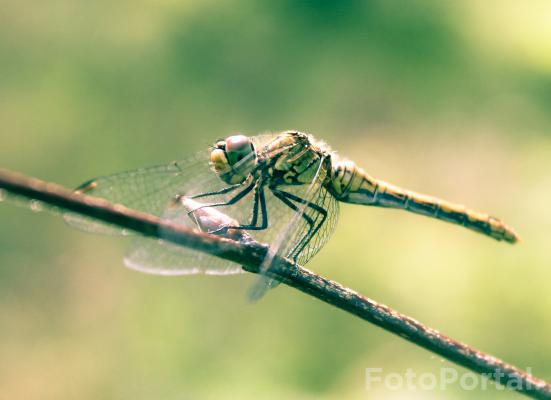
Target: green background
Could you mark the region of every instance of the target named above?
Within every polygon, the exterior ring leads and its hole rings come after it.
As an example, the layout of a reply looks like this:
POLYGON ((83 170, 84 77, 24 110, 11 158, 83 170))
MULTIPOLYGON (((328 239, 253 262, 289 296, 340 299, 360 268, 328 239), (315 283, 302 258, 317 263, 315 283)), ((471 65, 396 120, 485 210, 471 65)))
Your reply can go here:
MULTIPOLYGON (((436 195, 496 214, 516 228, 525 241, 517 247, 499 243, 455 226, 401 212, 348 205, 341 208, 341 220, 333 239, 307 267, 476 347, 551 379, 550 257, 551 203, 551 4, 546 1, 318 1, 79 1, 57 0, 47 2, 7 0, 0 7, 0 166, 73 187, 91 177, 183 158, 229 134, 298 129, 313 133, 375 176, 416 191, 436 195)), ((465 391, 456 383, 443 390, 392 390, 380 384, 366 390, 365 368, 383 368, 383 376, 392 372, 436 373, 452 365, 395 336, 282 285, 256 304, 248 304, 244 298, 253 276, 167 278, 140 274, 122 267, 126 238, 94 236, 72 230, 59 218, 2 203, 0 213, 0 399, 310 399, 519 398, 514 394, 493 389, 465 391)))

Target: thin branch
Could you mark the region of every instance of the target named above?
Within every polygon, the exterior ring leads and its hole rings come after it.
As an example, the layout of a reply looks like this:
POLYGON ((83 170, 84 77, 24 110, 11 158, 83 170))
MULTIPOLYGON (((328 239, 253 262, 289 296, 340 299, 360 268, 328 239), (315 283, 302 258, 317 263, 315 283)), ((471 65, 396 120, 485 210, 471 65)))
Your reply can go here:
MULTIPOLYGON (((358 293, 335 282, 322 277, 285 259, 280 259, 270 275, 292 287, 357 316, 457 364, 472 371, 482 374, 500 384, 536 399, 551 399, 551 388, 550 384, 529 374, 514 366, 446 336, 405 315, 399 313, 391 308, 363 296, 358 293)), ((246 271, 257 273, 267 251, 267 246, 259 243, 241 243, 223 237, 200 232, 145 213, 140 212, 97 198, 76 193, 61 186, 0 169, 0 189, 24 198, 37 200, 66 212, 71 211, 150 237, 159 238, 162 230, 164 240, 241 264, 246 271)))

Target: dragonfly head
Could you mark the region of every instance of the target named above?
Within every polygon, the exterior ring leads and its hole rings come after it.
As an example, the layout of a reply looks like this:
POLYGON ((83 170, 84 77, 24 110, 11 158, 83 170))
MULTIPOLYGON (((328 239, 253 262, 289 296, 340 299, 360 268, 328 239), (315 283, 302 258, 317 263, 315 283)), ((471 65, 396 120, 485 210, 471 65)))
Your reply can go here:
POLYGON ((255 148, 250 138, 243 135, 233 135, 225 139, 217 141, 215 145, 211 148, 210 159, 211 165, 222 180, 229 184, 236 184, 244 182, 256 166, 258 161, 255 148))

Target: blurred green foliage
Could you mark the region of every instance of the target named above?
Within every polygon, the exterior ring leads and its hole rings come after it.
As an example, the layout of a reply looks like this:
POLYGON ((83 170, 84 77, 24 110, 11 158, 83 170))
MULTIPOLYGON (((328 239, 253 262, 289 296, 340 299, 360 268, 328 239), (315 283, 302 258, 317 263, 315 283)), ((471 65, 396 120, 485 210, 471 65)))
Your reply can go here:
MULTIPOLYGON (((72 187, 90 177, 186 157, 221 137, 237 131, 253 134, 268 130, 298 128, 321 137, 374 175, 409 188, 491 211, 516 227, 526 242, 514 248, 448 225, 399 212, 342 206, 340 226, 329 245, 307 266, 451 335, 551 380, 549 232, 551 191, 551 27, 551 6, 545 1, 514 2, 360 1, 220 1, 6 1, 0 14, 0 165, 72 187)), ((213 278, 202 276, 172 279, 141 275, 121 267, 125 239, 87 235, 67 228, 60 219, 1 204, 0 219, 0 399, 93 399, 346 398, 516 398, 514 394, 493 390, 470 392, 453 385, 446 391, 393 392, 383 387, 365 390, 365 368, 382 368, 386 372, 436 372, 448 364, 400 339, 283 286, 253 306, 243 301, 252 277, 213 278)))

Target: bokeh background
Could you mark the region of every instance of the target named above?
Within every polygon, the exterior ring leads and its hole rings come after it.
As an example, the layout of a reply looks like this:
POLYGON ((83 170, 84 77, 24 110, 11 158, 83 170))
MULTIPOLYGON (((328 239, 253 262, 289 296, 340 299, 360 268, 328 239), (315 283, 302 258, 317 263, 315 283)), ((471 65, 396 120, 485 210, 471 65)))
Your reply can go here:
MULTIPOLYGON (((447 224, 396 211, 350 206, 342 206, 340 224, 333 238, 308 267, 470 344, 551 380, 550 254, 551 194, 551 4, 546 1, 306 1, 255 2, 251 1, 7 1, 2 1, 0 16, 0 165, 71 187, 91 177, 182 158, 237 130, 249 134, 295 128, 313 133, 378 177, 411 189, 447 198, 499 216, 519 230, 525 243, 510 246, 447 224)), ((140 274, 122 267, 126 238, 94 236, 70 229, 60 218, 3 203, 0 210, 0 399, 279 399, 518 398, 515 394, 493 389, 466 391, 455 385, 432 391, 391 390, 379 384, 366 391, 365 368, 383 368, 383 375, 393 372, 435 373, 452 365, 407 342, 282 285, 256 304, 248 304, 244 296, 253 276, 165 278, 140 274)))

